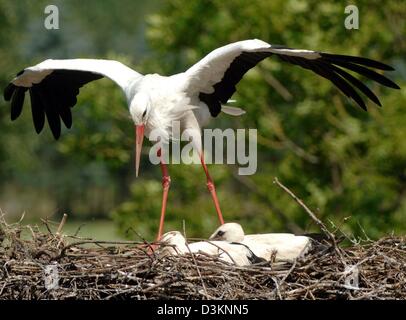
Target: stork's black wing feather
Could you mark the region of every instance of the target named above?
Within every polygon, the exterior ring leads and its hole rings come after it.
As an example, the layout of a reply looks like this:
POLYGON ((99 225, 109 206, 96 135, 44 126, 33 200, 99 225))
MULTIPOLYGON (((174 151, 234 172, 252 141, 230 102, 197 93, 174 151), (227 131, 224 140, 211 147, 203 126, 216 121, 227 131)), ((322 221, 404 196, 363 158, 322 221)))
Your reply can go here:
POLYGON ((11 120, 16 120, 14 119, 18 118, 22 111, 24 100, 25 93, 27 90, 27 88, 19 87, 17 89, 16 87, 12 96, 11 107, 11 120))
POLYGON ((300 66, 304 68, 309 69, 321 76, 329 80, 340 90, 347 96, 357 102, 362 109, 367 110, 364 102, 359 95, 351 85, 333 70, 331 65, 325 63, 321 60, 317 59, 313 60, 304 59, 300 57, 286 56, 278 56, 283 60, 300 66))
POLYGON ((211 114, 214 118, 221 112, 221 104, 225 104, 236 90, 236 85, 242 78, 246 72, 255 66, 264 59, 274 54, 284 61, 308 69, 329 80, 341 91, 347 96, 355 101, 362 109, 366 110, 366 105, 357 89, 377 105, 381 106, 379 99, 366 85, 349 73, 346 69, 359 74, 382 85, 392 88, 399 89, 399 86, 383 75, 378 73, 370 68, 389 71, 394 69, 394 68, 381 62, 367 58, 354 56, 324 53, 318 52, 319 58, 305 56, 309 51, 304 51, 303 57, 300 54, 300 50, 296 50, 294 55, 289 55, 289 50, 294 50, 287 47, 271 45, 270 49, 274 52, 264 51, 244 51, 232 61, 221 80, 217 83, 213 85, 214 91, 211 93, 206 93, 200 92, 199 97, 209 108, 211 114), (279 54, 278 49, 282 49, 279 54))
POLYGON ((59 115, 67 128, 70 129, 72 126, 72 115, 71 111, 69 107, 64 107, 58 106, 59 111, 59 115))
POLYGON ((244 52, 234 59, 225 73, 221 81, 214 85, 214 92, 209 94, 200 92, 199 99, 208 105, 211 115, 215 118, 221 111, 221 103, 226 103, 236 90, 236 85, 242 78, 246 72, 257 65, 261 61, 273 53, 267 52, 244 52))
POLYGON ((351 75, 340 68, 333 65, 329 66, 331 67, 333 71, 340 75, 348 81, 352 83, 353 87, 354 86, 364 93, 371 101, 375 102, 378 106, 382 106, 377 96, 364 84, 359 80, 351 75))
POLYGON ((4 90, 4 98, 6 101, 10 101, 14 92, 16 88, 16 86, 14 84, 10 83, 4 90))
POLYGON ((39 92, 39 96, 43 106, 45 107, 45 112, 48 123, 50 128, 53 135, 56 140, 59 138, 61 129, 60 120, 58 113, 55 107, 57 107, 56 106, 52 104, 52 95, 54 94, 47 94, 48 92, 45 87, 40 87, 35 89, 39 92))
POLYGON ((355 72, 368 78, 385 86, 396 89, 399 89, 399 86, 389 79, 382 75, 374 71, 360 65, 358 65, 352 62, 341 61, 337 61, 333 63, 355 72))
MULTIPOLYGON (((69 129, 72 124, 72 117, 70 108, 76 104, 80 88, 87 83, 104 77, 102 75, 86 71, 66 70, 60 69, 54 71, 48 75, 39 84, 33 84, 31 88, 20 87, 11 83, 4 89, 4 97, 6 101, 11 101, 11 119, 14 120, 18 118, 23 108, 25 92, 29 89, 33 121, 37 134, 42 131, 46 117, 50 128, 55 139, 59 138, 61 131, 61 119, 69 129)), ((22 70, 18 75, 23 74, 22 70)))
POLYGON ((330 61, 331 63, 344 62, 349 62, 354 63, 373 68, 382 70, 393 71, 394 69, 393 67, 377 61, 367 58, 355 56, 343 55, 324 53, 320 53, 324 60, 330 61))
POLYGON ((382 106, 376 95, 364 84, 359 80, 342 68, 348 69, 390 88, 400 89, 394 82, 382 75, 362 65, 366 65, 384 70, 393 70, 393 68, 387 65, 377 61, 360 57, 355 57, 344 55, 333 55, 320 53, 321 58, 313 59, 308 59, 298 56, 290 56, 279 54, 276 55, 284 61, 298 65, 304 68, 309 69, 332 82, 335 86, 347 96, 353 99, 362 109, 366 110, 366 106, 360 95, 354 88, 358 89, 377 105, 382 106))
POLYGON ((32 86, 29 90, 30 91, 31 105, 32 116, 35 129, 38 134, 42 131, 45 121, 45 108, 42 103, 40 99, 39 94, 37 90, 33 90, 32 86))

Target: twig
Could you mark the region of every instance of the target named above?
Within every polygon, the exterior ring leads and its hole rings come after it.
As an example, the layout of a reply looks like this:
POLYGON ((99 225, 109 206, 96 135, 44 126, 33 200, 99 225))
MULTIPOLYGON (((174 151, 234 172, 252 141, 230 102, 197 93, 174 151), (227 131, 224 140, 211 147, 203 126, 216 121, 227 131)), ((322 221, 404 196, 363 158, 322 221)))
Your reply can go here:
MULTIPOLYGON (((205 284, 203 279, 199 268, 194 255, 191 251, 187 242, 186 240, 185 242, 186 246, 188 250, 192 257, 197 272, 199 276, 200 281, 201 281, 204 292, 206 297, 209 297, 205 284)), ((183 225, 183 231, 185 239, 187 239, 186 232, 186 228, 185 221, 184 219, 182 223, 183 225)))
POLYGON ((18 222, 19 225, 24 219, 25 215, 25 210, 22 214, 22 215, 19 221, 18 222))
MULTIPOLYGON (((363 241, 350 247, 340 248, 342 256, 333 251, 309 251, 304 259, 299 259, 294 263, 269 262, 272 266, 261 265, 241 267, 225 262, 217 257, 203 254, 176 255, 156 258, 147 254, 137 246, 143 242, 123 241, 82 241, 73 243, 68 253, 56 248, 56 235, 43 232, 37 228, 30 228, 35 235, 34 239, 22 239, 18 236, 25 227, 17 224, 7 225, 0 213, 0 229, 4 238, 0 244, 0 299, 23 299, 27 300, 48 299, 78 299, 82 300, 125 299, 261 299, 406 299, 406 237, 388 237, 372 242, 363 241), (44 290, 44 272, 59 254, 63 255, 57 264, 59 288, 52 290, 44 290), (343 259, 353 271, 342 268, 343 259), (96 242, 100 247, 80 245, 96 242), (356 290, 346 285, 349 279, 356 290), (131 244, 123 246, 119 244, 131 244)), ((64 249, 69 249, 69 244, 64 249)))
POLYGON ((65 224, 67 219, 67 215, 68 214, 64 213, 60 223, 57 229, 56 234, 56 235, 60 235, 65 224))
POLYGON ((338 246, 335 236, 331 233, 321 220, 317 218, 317 216, 305 205, 301 199, 297 197, 294 193, 279 181, 277 177, 274 177, 274 182, 292 197, 309 215, 311 218, 320 228, 327 236, 331 241, 334 247, 334 248, 337 253, 341 258, 342 263, 346 266, 348 264, 346 264, 339 247, 338 246))
POLYGON ((239 175, 236 170, 232 170, 232 175, 234 179, 235 179, 257 195, 261 200, 265 202, 272 212, 276 214, 280 220, 282 220, 285 226, 291 231, 295 233, 303 233, 303 229, 296 224, 290 220, 288 218, 282 211, 269 200, 269 197, 260 190, 258 188, 251 180, 244 176, 239 175))
POLYGON ((115 245, 122 244, 140 244, 140 242, 130 241, 102 241, 90 240, 86 240, 84 241, 80 241, 69 244, 63 247, 58 255, 53 258, 53 260, 57 260, 64 256, 67 249, 68 250, 70 248, 81 245, 86 244, 96 244, 94 245, 103 244, 117 244, 115 245))
MULTIPOLYGON (((126 233, 131 230, 134 234, 142 240, 144 245, 146 245, 148 248, 149 252, 153 254, 154 258, 156 258, 156 255, 155 250, 152 244, 149 242, 137 232, 134 228, 130 227, 129 227, 126 232, 126 233)), ((145 250, 144 252, 149 256, 145 250)), ((153 244, 155 244, 154 242, 153 244)))
POLYGON ((298 198, 295 194, 280 182, 276 176, 273 181, 275 183, 291 196, 309 215, 313 220, 328 237, 331 241, 335 242, 335 238, 334 236, 327 228, 323 223, 322 221, 318 219, 314 213, 304 204, 302 200, 298 198))
POLYGON ((81 223, 75 232, 73 236, 73 237, 77 237, 82 228, 83 227, 87 224, 83 223, 82 224, 81 223))
POLYGON ((49 234, 53 235, 53 233, 50 227, 49 226, 48 217, 44 218, 46 219, 42 219, 42 218, 40 219, 44 224, 46 228, 49 233, 49 234))

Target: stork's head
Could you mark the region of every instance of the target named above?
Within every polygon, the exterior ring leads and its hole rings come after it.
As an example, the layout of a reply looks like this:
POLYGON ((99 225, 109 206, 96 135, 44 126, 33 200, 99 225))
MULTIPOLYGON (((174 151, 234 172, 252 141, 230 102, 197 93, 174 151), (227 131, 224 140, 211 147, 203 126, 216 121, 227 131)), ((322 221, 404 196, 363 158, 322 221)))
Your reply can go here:
POLYGON ((150 97, 147 93, 141 92, 136 94, 132 100, 130 106, 130 113, 135 125, 135 140, 136 154, 135 158, 136 176, 138 176, 140 160, 142 145, 143 143, 145 126, 148 121, 150 113, 151 107, 151 101, 150 97))
POLYGON ((162 257, 168 255, 173 255, 182 254, 188 252, 188 250, 186 244, 186 240, 184 236, 178 231, 171 231, 166 233, 161 237, 160 242, 162 243, 162 247, 160 249, 160 256, 162 257))
POLYGON ((237 223, 226 223, 222 225, 210 236, 209 240, 217 240, 233 242, 239 242, 243 241, 245 235, 241 225, 237 223))

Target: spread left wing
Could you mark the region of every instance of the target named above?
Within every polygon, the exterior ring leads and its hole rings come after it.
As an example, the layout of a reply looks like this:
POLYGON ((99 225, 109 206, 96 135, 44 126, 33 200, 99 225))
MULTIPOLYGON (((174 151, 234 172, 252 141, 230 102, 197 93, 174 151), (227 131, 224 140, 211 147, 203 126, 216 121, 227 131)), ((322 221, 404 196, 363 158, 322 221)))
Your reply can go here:
POLYGON ((222 107, 235 92, 237 83, 241 80, 245 73, 264 59, 272 55, 278 56, 282 61, 297 65, 303 68, 308 69, 329 80, 341 91, 347 96, 352 99, 362 108, 366 111, 366 106, 357 89, 377 105, 381 106, 379 99, 367 86, 348 72, 348 70, 355 72, 387 87, 400 89, 395 83, 372 69, 387 70, 395 70, 390 66, 377 61, 362 57, 333 54, 308 50, 294 49, 281 46, 272 45, 257 39, 237 42, 216 49, 190 68, 185 72, 188 82, 188 91, 197 94, 200 100, 207 105, 213 118, 220 113, 222 107))
POLYGON ((22 111, 26 92, 29 92, 31 100, 31 108, 34 125, 36 132, 40 133, 43 129, 46 118, 55 140, 59 138, 61 130, 61 119, 68 129, 72 124, 71 108, 77 103, 77 96, 81 87, 90 82, 105 77, 110 78, 121 88, 128 98, 130 97, 131 84, 140 79, 142 75, 121 63, 113 60, 91 59, 71 59, 55 60, 49 59, 38 64, 24 69, 11 81, 4 91, 4 99, 11 102, 11 119, 14 120, 19 117, 22 111))

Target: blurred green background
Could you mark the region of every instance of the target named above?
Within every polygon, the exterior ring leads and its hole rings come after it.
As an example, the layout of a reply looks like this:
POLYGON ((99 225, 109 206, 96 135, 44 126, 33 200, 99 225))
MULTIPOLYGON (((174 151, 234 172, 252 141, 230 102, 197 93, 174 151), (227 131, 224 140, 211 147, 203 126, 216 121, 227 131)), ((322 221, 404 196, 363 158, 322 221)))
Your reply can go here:
MULTIPOLYGON (((240 221, 248 232, 292 231, 297 232, 316 230, 306 213, 285 193, 272 182, 275 176, 292 190, 325 221, 349 234, 377 237, 391 233, 404 234, 406 230, 406 18, 406 1, 351 1, 359 8, 360 30, 346 30, 344 25, 346 1, 287 0, 251 1, 195 0, 191 1, 77 0, 52 1, 59 9, 59 30, 44 29, 44 9, 50 1, 0 0, 0 83, 2 88, 23 68, 49 58, 102 58, 117 59, 143 73, 173 74, 184 70, 215 48, 237 40, 258 38, 271 43, 343 54, 360 55, 385 62, 397 69, 387 75, 401 86, 402 90, 392 90, 367 82, 379 97, 384 109, 368 103, 368 114, 350 102, 327 81, 307 71, 271 58, 247 74, 233 97, 248 113, 238 118, 223 115, 212 121, 211 126, 221 128, 258 128, 258 172, 252 176, 238 176, 236 165, 211 165, 210 170, 215 182, 226 221, 240 221)), ((26 222, 38 223, 41 216, 58 221, 63 213, 69 213, 67 231, 86 223, 80 234, 102 238, 137 238, 134 230, 147 239, 153 239, 157 230, 161 200, 160 168, 149 163, 145 147, 140 178, 135 179, 133 163, 133 128, 121 90, 108 80, 103 79, 83 87, 73 114, 74 124, 71 130, 65 130, 59 142, 54 142, 48 129, 38 136, 33 129, 28 99, 22 116, 14 123, 10 122, 9 105, 0 98, 0 208, 9 221, 15 221, 24 211, 26 222)), ((216 228, 217 220, 212 201, 206 188, 204 172, 199 165, 170 165, 172 184, 169 196, 166 230, 181 229, 184 220, 188 236, 206 237, 216 228)))

